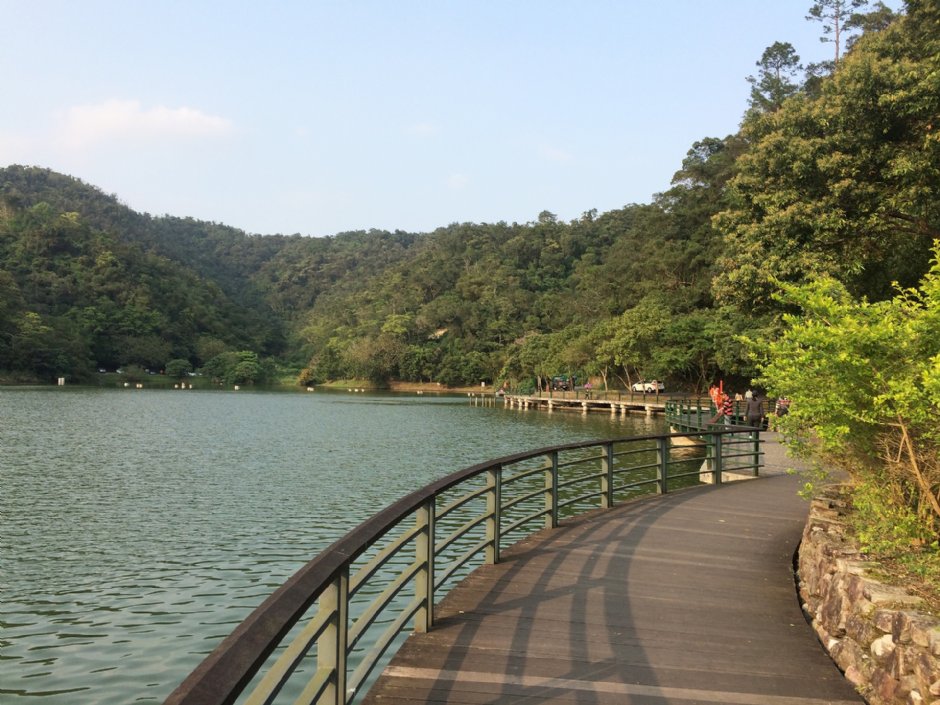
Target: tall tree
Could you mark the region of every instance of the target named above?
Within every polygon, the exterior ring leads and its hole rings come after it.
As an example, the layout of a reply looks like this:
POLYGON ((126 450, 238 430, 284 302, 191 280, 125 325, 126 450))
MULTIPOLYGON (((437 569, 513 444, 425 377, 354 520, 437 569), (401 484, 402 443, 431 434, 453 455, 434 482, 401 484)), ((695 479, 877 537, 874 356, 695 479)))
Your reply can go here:
POLYGON ((853 16, 860 13, 867 5, 868 0, 817 0, 811 7, 806 16, 807 20, 821 22, 823 34, 819 41, 825 42, 832 42, 834 46, 834 66, 838 67, 844 33, 853 29, 849 23, 853 16))
POLYGON ((778 306, 771 299, 775 280, 797 282, 812 274, 829 274, 845 282, 853 294, 879 300, 891 294, 892 279, 906 286, 914 285, 924 273, 933 238, 940 236, 940 144, 935 127, 940 108, 940 55, 936 33, 922 31, 932 18, 912 11, 886 29, 866 38, 845 58, 839 71, 823 83, 818 99, 797 95, 776 112, 750 118, 742 127, 743 134, 751 148, 737 161, 737 173, 731 183, 730 206, 715 218, 726 239, 725 256, 713 290, 720 303, 734 303, 751 312, 778 306))
POLYGON ((776 42, 764 50, 760 60, 755 63, 759 68, 758 76, 748 76, 747 81, 752 85, 749 103, 750 109, 764 112, 777 111, 784 101, 796 93, 800 87, 794 80, 798 71, 802 70, 800 59, 792 45, 787 42, 776 42))

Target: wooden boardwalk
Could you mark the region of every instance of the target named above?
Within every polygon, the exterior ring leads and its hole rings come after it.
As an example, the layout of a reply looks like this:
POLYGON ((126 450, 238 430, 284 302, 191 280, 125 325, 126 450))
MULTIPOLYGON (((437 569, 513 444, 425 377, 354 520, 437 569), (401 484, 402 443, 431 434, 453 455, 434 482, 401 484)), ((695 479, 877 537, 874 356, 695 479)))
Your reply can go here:
POLYGON ((645 500, 578 519, 552 532, 541 532, 504 552, 504 562, 476 570, 438 606, 436 626, 430 633, 411 636, 364 700, 371 705, 415 703, 570 703, 580 705, 691 705, 695 703, 747 705, 810 705, 864 703, 822 649, 802 615, 795 592, 791 561, 807 515, 807 504, 796 496, 799 480, 780 471, 788 464, 769 442, 766 457, 769 475, 719 488, 697 488, 645 500))
POLYGON ((665 409, 667 397, 663 395, 632 393, 612 393, 556 392, 551 395, 518 395, 508 394, 503 397, 503 403, 510 408, 554 410, 573 410, 583 412, 602 411, 614 414, 624 414, 638 412, 649 414, 662 413, 665 409))

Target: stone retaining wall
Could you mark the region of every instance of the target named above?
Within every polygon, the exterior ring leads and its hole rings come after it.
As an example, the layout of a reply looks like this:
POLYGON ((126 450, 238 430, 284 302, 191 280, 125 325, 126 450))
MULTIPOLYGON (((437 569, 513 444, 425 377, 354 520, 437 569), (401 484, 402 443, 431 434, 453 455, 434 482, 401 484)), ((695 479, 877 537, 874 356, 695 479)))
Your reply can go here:
POLYGON ((845 504, 839 497, 838 488, 833 488, 826 496, 813 500, 799 553, 799 589, 804 611, 810 618, 819 638, 846 676, 872 705, 940 705, 940 620, 918 611, 921 601, 901 589, 887 585, 870 576, 876 564, 866 561, 848 538, 843 519, 845 504))

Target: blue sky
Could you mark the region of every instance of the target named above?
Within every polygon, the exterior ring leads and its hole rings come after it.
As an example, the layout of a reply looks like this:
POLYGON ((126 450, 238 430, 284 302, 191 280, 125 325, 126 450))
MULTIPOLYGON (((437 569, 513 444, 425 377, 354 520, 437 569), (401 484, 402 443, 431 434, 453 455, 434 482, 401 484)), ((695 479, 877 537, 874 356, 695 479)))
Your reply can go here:
POLYGON ((546 209, 567 221, 594 207, 601 212, 648 200, 666 187, 693 141, 736 132, 761 52, 775 41, 790 41, 805 62, 831 58, 832 45, 820 43, 821 27, 804 19, 811 0, 619 0, 541 0, 229 2, 128 2, 124 0, 0 0, 5 34, 0 50, 3 84, 0 115, 0 164, 37 165, 70 174, 113 194, 136 210, 226 223, 252 233, 322 235, 369 228, 423 232, 454 222, 530 222, 546 209))

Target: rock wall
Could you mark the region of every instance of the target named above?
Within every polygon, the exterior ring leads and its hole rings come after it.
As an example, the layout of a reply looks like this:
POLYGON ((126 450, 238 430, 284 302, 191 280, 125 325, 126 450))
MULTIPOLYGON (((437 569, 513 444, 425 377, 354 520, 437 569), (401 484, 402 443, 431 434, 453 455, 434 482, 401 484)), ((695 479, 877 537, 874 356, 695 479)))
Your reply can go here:
POLYGON ((864 559, 848 537, 844 521, 845 502, 839 498, 838 488, 834 487, 823 497, 813 500, 799 553, 798 568, 800 594, 804 609, 821 641, 845 675, 872 705, 940 705, 940 620, 917 610, 922 602, 900 588, 889 586, 872 577, 878 565, 864 559))

